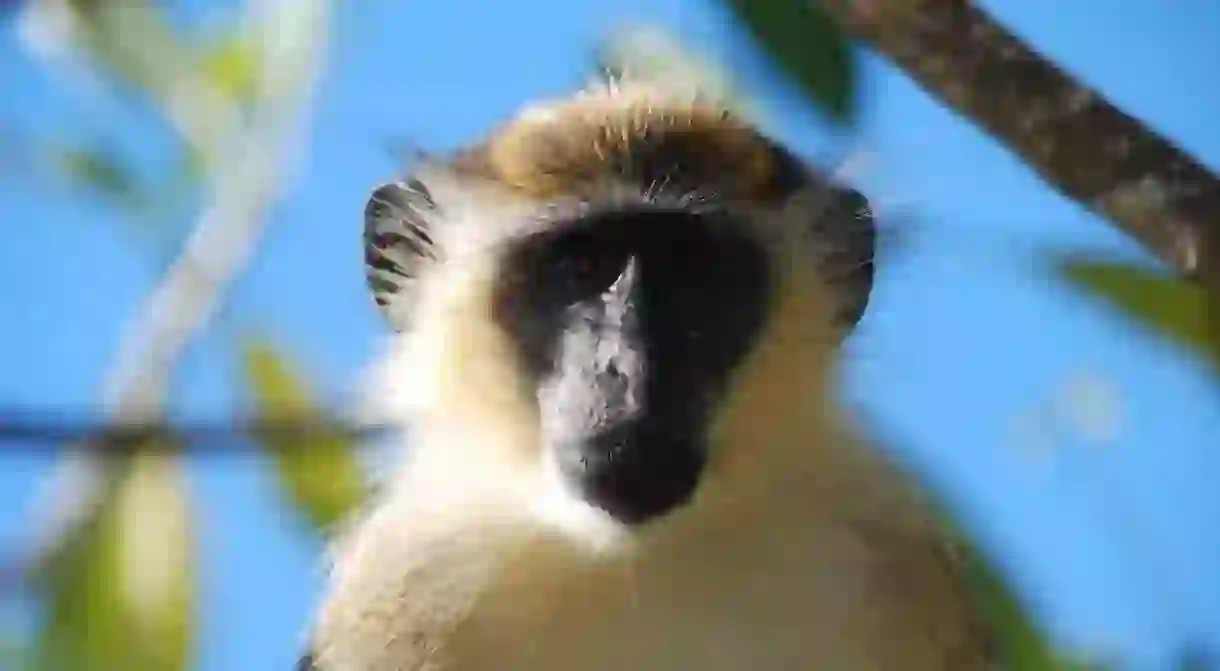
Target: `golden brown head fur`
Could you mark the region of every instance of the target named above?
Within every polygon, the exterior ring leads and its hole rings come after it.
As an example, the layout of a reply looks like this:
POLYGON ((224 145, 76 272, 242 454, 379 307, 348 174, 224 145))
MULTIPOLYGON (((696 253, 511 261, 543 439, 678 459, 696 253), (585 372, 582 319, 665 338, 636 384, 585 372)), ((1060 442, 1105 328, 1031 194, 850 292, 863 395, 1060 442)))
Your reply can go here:
POLYGON ((482 151, 486 165, 495 179, 540 200, 596 188, 606 179, 609 165, 635 162, 640 145, 649 144, 650 151, 671 156, 686 166, 684 177, 707 188, 716 186, 733 198, 761 201, 776 197, 774 179, 777 167, 770 146, 754 129, 710 101, 685 99, 653 88, 613 85, 588 91, 572 99, 543 104, 513 119, 493 134, 482 151))
POLYGON ((835 669, 971 670, 985 667, 987 651, 947 547, 905 480, 845 432, 830 384, 843 329, 838 317, 848 289, 830 279, 810 224, 831 187, 813 183, 794 190, 771 140, 712 104, 619 83, 527 109, 438 174, 432 196, 449 204, 452 229, 435 233, 445 259, 415 278, 411 326, 391 343, 370 393, 382 416, 412 423, 403 466, 382 495, 336 546, 334 571, 310 638, 314 664, 323 671, 570 671, 628 669, 643 671, 835 669), (766 250, 775 284, 765 321, 749 353, 737 364, 709 419, 707 467, 689 503, 645 525, 622 525, 561 487, 540 436, 541 408, 508 334, 492 319, 498 244, 524 225, 515 216, 547 203, 587 202, 591 196, 616 202, 659 197, 694 207, 708 199, 733 206, 766 250), (647 162, 659 156, 682 169, 653 175, 647 162))

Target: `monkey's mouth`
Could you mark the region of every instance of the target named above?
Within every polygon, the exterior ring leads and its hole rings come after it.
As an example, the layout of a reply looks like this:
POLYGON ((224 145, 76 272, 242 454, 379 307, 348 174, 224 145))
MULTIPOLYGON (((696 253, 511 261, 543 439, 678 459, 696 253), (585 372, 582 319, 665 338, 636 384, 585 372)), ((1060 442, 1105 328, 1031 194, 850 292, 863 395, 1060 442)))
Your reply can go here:
POLYGON ((638 419, 617 424, 585 438, 566 441, 553 446, 558 467, 563 478, 587 503, 602 510, 622 524, 639 525, 669 513, 687 503, 696 491, 706 460, 706 450, 697 432, 650 419, 638 419))

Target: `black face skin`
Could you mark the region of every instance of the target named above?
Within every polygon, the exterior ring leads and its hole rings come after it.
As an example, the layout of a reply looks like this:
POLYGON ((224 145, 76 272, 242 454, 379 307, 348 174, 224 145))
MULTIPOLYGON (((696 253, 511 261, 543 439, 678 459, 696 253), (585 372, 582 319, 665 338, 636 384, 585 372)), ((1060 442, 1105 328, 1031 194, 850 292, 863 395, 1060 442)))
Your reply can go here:
POLYGON ((767 314, 771 280, 765 251, 722 213, 642 209, 597 213, 558 225, 519 242, 508 254, 499 283, 495 318, 513 337, 531 375, 542 410, 543 434, 565 477, 585 499, 623 523, 638 524, 668 512, 690 499, 706 460, 704 425, 733 368, 746 355, 767 314))

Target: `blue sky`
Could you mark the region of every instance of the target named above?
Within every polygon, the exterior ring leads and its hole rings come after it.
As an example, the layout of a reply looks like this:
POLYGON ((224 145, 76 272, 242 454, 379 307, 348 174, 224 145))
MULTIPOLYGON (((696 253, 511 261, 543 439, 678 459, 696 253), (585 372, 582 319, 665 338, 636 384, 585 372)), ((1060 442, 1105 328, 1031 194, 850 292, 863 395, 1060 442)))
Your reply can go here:
MULTIPOLYGON (((680 0, 492 3, 453 1, 341 3, 328 73, 322 84, 307 163, 280 202, 263 253, 238 286, 232 306, 189 354, 173 403, 183 416, 217 416, 242 403, 231 338, 250 326, 275 336, 331 397, 342 393, 384 332, 363 286, 358 216, 369 188, 395 169, 382 140, 394 135, 445 148, 472 137, 531 96, 567 91, 586 75, 590 45, 610 27, 628 21, 656 21, 730 66, 746 92, 758 98, 781 136, 812 156, 868 152, 859 184, 877 201, 916 216, 919 227, 884 267, 870 310, 853 345, 845 390, 883 421, 909 461, 970 510, 972 524, 1060 635, 1071 641, 1119 651, 1137 668, 1160 668, 1169 649, 1190 637, 1220 642, 1220 497, 1212 483, 1220 470, 1220 398, 1201 373, 1172 346, 1121 321, 1099 305, 1067 291, 1047 274, 1042 250, 1084 250, 1132 260, 1145 257, 1096 218, 1048 190, 1019 162, 878 59, 866 58, 866 108, 862 132, 851 143, 832 137, 816 115, 793 105, 791 95, 710 4, 680 0), (1055 400, 1072 381, 1101 389, 1117 416, 1109 435, 1098 438, 1066 420, 1055 400)), ((130 244, 129 228, 110 210, 31 183, 11 161, 0 165, 0 211, 8 238, 0 254, 0 404, 85 410, 95 401, 100 378, 125 317, 156 276, 158 257, 130 244)), ((1220 158, 1220 4, 1202 0, 1129 0, 1095 3, 1048 0, 994 0, 983 3, 1017 32, 1216 169, 1220 158)), ((316 541, 284 506, 257 456, 197 458, 192 484, 204 550, 201 670, 288 669, 320 581, 316 541)), ((0 118, 6 129, 69 134, 116 133, 150 155, 158 148, 143 118, 116 104, 88 103, 29 62, 6 25, 0 48, 0 118)), ((3 445, 0 454, 0 540, 7 548, 27 527, 23 515, 50 459, 24 445, 3 445)))

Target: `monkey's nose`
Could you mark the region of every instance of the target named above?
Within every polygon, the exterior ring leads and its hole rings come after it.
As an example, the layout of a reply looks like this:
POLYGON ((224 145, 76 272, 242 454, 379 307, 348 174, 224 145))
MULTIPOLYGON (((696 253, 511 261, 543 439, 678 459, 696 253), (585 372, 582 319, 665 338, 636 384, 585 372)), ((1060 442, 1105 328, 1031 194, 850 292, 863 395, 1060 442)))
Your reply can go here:
POLYGON ((605 511, 616 520, 626 524, 640 524, 670 512, 688 501, 696 490, 706 459, 702 444, 693 431, 676 430, 646 421, 628 421, 611 427, 591 437, 559 448, 558 461, 562 473, 588 503, 605 511))

